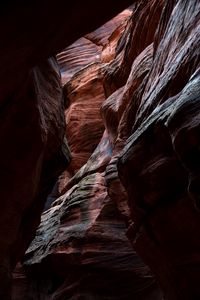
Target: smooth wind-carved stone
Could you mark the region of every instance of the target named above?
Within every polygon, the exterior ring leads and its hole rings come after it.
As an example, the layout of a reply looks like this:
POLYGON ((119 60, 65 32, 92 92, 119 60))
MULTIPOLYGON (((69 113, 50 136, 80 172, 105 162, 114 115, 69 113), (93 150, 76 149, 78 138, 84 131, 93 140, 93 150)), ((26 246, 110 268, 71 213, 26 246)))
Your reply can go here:
MULTIPOLYGON (((200 158, 199 148, 200 110, 199 100, 200 96, 200 18, 200 5, 199 0, 190 1, 180 0, 159 1, 155 0, 145 1, 137 1, 117 19, 86 35, 85 28, 81 16, 87 16, 87 4, 78 21, 83 23, 83 37, 58 55, 63 79, 64 102, 67 127, 66 134, 71 149, 72 161, 55 185, 43 215, 35 237, 25 255, 23 269, 19 263, 14 275, 19 284, 18 289, 13 285, 17 295, 21 294, 21 300, 29 299, 76 300, 84 299, 99 300, 128 300, 132 299, 145 300, 196 300, 200 299, 199 279, 200 275, 200 217, 200 158), (160 284, 163 296, 154 277, 160 284)), ((8 282, 5 275, 10 276, 8 256, 4 255, 0 271, 1 279, 5 287, 8 282)))
MULTIPOLYGON (((116 299, 128 300, 132 298, 140 300, 162 300, 162 295, 154 277, 147 266, 145 266, 132 248, 125 234, 126 230, 125 224, 129 224, 130 217, 128 215, 127 194, 119 181, 116 165, 117 160, 111 160, 115 150, 116 155, 115 142, 117 138, 117 129, 124 111, 130 100, 135 88, 140 85, 149 69, 152 56, 152 44, 141 55, 133 64, 131 73, 126 86, 121 88, 106 101, 103 86, 103 80, 107 64, 98 62, 91 64, 77 72, 64 87, 65 100, 67 101, 66 118, 67 125, 66 134, 72 154, 72 162, 60 179, 59 184, 61 195, 42 216, 42 220, 35 237, 25 256, 24 261, 26 273, 29 279, 27 291, 24 296, 33 299, 38 297, 56 299, 90 299, 97 300, 116 299), (100 107, 104 101, 103 107, 100 113, 100 107), (134 80, 134 87, 130 84, 134 80)), ((117 35, 122 35, 122 29, 115 32, 117 41, 117 35)))
POLYGON ((35 229, 38 225, 45 201, 61 171, 65 168, 69 160, 69 154, 64 137, 65 129, 63 94, 60 79, 60 71, 55 60, 50 57, 69 45, 82 36, 93 30, 130 5, 132 1, 101 1, 97 3, 89 1, 55 1, 37 0, 33 3, 21 1, 6 1, 0 3, 0 37, 1 41, 0 58, 0 134, 1 140, 0 179, 1 183, 0 196, 0 228, 0 299, 10 299, 10 287, 11 271, 24 253, 35 233, 35 229), (77 19, 77 10, 80 14, 77 19))
POLYGON ((198 280, 200 275, 199 261, 200 245, 198 236, 200 232, 199 211, 199 120, 199 109, 200 85, 199 68, 200 24, 199 19, 200 5, 199 1, 170 1, 165 5, 155 39, 153 63, 145 86, 143 90, 131 135, 121 155, 118 166, 120 177, 128 193, 132 219, 133 223, 129 228, 128 234, 136 249, 157 276, 164 291, 166 299, 198 299, 200 295, 198 280), (178 22, 181 18, 184 22, 178 22))

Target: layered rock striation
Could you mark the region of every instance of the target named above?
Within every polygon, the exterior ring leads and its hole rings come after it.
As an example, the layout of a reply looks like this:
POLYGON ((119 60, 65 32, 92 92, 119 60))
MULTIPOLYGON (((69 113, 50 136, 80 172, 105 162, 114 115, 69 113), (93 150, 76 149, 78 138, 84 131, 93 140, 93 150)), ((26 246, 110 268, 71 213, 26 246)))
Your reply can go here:
MULTIPOLYGON (((88 61, 84 51, 82 55, 82 67, 65 83, 67 72, 63 72, 64 95, 66 103, 66 134, 72 155, 72 159, 69 166, 59 179, 58 184, 58 189, 61 196, 53 202, 50 208, 43 213, 41 223, 34 239, 25 256, 24 266, 27 276, 27 287, 24 293, 24 299, 36 299, 41 297, 45 299, 125 299, 161 299, 162 295, 152 274, 149 269, 141 260, 133 249, 125 234, 126 230, 125 219, 118 209, 117 204, 109 194, 108 181, 106 177, 108 165, 112 157, 114 146, 112 137, 109 128, 105 128, 102 116, 103 110, 107 112, 104 87, 104 79, 108 65, 112 63, 118 40, 124 33, 126 24, 130 22, 129 18, 132 14, 132 10, 128 10, 113 20, 88 36, 94 41, 105 41, 101 51, 101 60, 85 65, 84 60, 88 61), (105 103, 104 109, 100 112, 101 104, 105 103)), ((70 46, 65 51, 65 63, 63 59, 63 53, 58 55, 58 59, 63 67, 73 60, 70 46)), ((80 68, 78 60, 76 67, 80 68)))
MULTIPOLYGON (((68 1, 47 1, 43 0, 32 3, 21 1, 5 1, 0 4, 0 36, 1 40, 0 59, 0 110, 1 114, 0 129, 1 144, 0 175, 1 180, 0 199, 0 283, 0 299, 10 299, 11 273, 16 264, 21 258, 35 234, 45 202, 61 172, 65 170, 70 160, 70 156, 65 137, 66 127, 64 111, 64 104, 63 89, 61 84, 60 69, 54 56, 62 49, 72 43, 78 38, 99 26, 131 3, 131 1, 118 2, 114 1, 106 1, 107 10, 103 13, 106 2, 93 3, 89 1, 76 1, 72 3, 68 1), (77 18, 77 6, 79 13, 77 18)), ((54 198, 56 193, 56 188, 54 188, 54 198)))
POLYGON ((130 226, 128 234, 138 252, 149 265, 159 279, 167 299, 198 299, 200 295, 198 284, 199 272, 199 230, 200 226, 199 219, 198 193, 199 155, 199 116, 199 66, 200 24, 199 19, 200 5, 199 1, 170 1, 164 7, 155 38, 154 47, 154 57, 151 68, 140 97, 135 116, 132 120, 132 133, 127 142, 125 147, 120 155, 118 166, 120 177, 128 192, 133 224, 130 226))
MULTIPOLYGON (((64 132, 71 150, 71 161, 66 168, 58 179, 51 196, 52 201, 48 202, 35 236, 23 259, 23 267, 19 264, 15 272, 13 300, 38 299, 76 300, 81 299, 101 300, 158 299, 177 300, 200 299, 200 291, 198 282, 200 274, 199 259, 200 255, 199 230, 200 226, 199 209, 199 144, 200 50, 200 2, 196 0, 191 1, 181 0, 141 0, 135 1, 131 7, 102 27, 90 33, 90 26, 97 26, 103 18, 92 16, 90 25, 84 25, 80 32, 83 37, 57 55, 62 80, 58 79, 57 63, 52 59, 32 70, 30 81, 23 81, 23 89, 20 84, 18 101, 23 101, 24 91, 33 83, 40 89, 34 104, 43 99, 40 103, 41 108, 36 116, 42 120, 38 130, 49 128, 45 132, 45 148, 36 148, 39 154, 44 153, 43 163, 48 167, 54 167, 54 156, 62 152, 64 132), (43 93, 48 94, 49 102, 44 101, 43 93), (66 130, 63 124, 65 107, 66 130), (44 103, 49 103, 48 110, 44 103)), ((10 229, 9 247, 15 245, 16 252, 11 255, 14 265, 27 246, 34 232, 42 206, 37 206, 38 200, 31 200, 30 185, 28 187, 31 213, 37 207, 37 217, 26 213, 18 235, 13 231, 16 240, 12 239, 12 225, 10 229), (24 238, 27 232, 28 238, 24 238)), ((10 257, 5 246, 1 256, 4 260, 1 275, 4 286, 4 298, 9 287, 6 277, 10 272, 10 257)), ((42 189, 47 186, 42 195, 43 202, 49 191, 49 180, 58 176, 56 163, 56 170, 45 172, 39 185, 42 189)), ((29 176, 36 182, 31 172, 36 172, 39 168, 34 159, 35 151, 32 145, 31 164, 27 165, 29 172, 25 175, 28 183, 29 176)), ((41 135, 32 133, 30 139, 33 145, 40 146, 40 141, 33 139, 41 135)), ((81 13, 76 26, 80 25, 88 4, 81 13)), ((15 203, 11 200, 16 194, 18 190, 13 190, 13 196, 9 194, 7 203, 15 203)), ((63 40, 62 35, 69 32, 62 30, 58 37, 61 46, 63 40)), ((33 120, 34 110, 26 109, 31 112, 27 117, 33 120)), ((14 181, 17 167, 11 172, 14 181)), ((21 210, 17 221, 23 220, 21 210)), ((4 149, 11 149, 8 141, 4 149)), ((99 14, 104 9, 99 3, 99 14)), ((15 207, 20 210, 21 200, 15 207)), ((24 101, 24 108, 31 103, 24 101)), ((25 147, 23 160, 28 152, 25 147)), ((79 37, 74 29, 73 37, 79 37)), ((90 11, 97 12, 93 5, 90 11)), ((33 129, 38 129, 36 121, 33 129)), ((25 187, 20 194, 24 196, 25 187)), ((108 8, 107 15, 113 10, 108 8)), ((6 220, 2 219, 2 224, 6 224, 6 220)))

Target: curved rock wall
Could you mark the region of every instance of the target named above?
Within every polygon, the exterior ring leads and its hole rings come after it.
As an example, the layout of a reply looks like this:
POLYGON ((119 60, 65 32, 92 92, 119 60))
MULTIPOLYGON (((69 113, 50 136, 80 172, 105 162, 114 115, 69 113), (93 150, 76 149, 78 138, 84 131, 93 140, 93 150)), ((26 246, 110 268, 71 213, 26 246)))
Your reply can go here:
POLYGON ((72 43, 83 35, 99 26, 131 3, 127 0, 122 3, 110 0, 97 3, 89 1, 58 1, 35 0, 34 3, 21 1, 3 1, 0 5, 0 36, 1 40, 0 59, 0 111, 1 115, 0 130, 1 143, 0 176, 1 180, 0 197, 0 217, 1 221, 0 238, 0 299, 10 299, 11 271, 24 253, 35 234, 47 196, 51 191, 59 174, 65 169, 69 162, 70 156, 64 135, 65 131, 65 125, 63 91, 61 84, 60 72, 55 58, 48 58, 72 43), (77 7, 80 14, 77 19, 77 7))
POLYGON ((17 293, 21 294, 21 299, 63 299, 76 300, 81 299, 162 300, 163 296, 151 272, 155 274, 164 294, 164 299, 173 300, 200 299, 199 278, 199 227, 199 99, 200 93, 199 88, 200 4, 198 0, 190 1, 182 0, 158 1, 154 0, 135 2, 127 12, 114 21, 87 35, 57 56, 61 67, 67 128, 66 133, 72 153, 71 163, 57 182, 58 196, 49 209, 44 212, 35 237, 24 258, 24 274, 19 264, 15 277, 22 283, 20 292, 15 284, 14 300, 17 293), (142 262, 138 255, 144 260, 151 270, 142 262), (125 234, 128 227, 127 235, 131 245, 125 234))
POLYGON ((200 274, 199 261, 200 246, 199 241, 199 195, 198 191, 199 165, 199 133, 199 66, 200 24, 199 19, 200 5, 199 1, 169 1, 164 8, 155 39, 154 57, 150 71, 141 95, 136 114, 132 120, 132 132, 120 157, 118 165, 120 177, 128 192, 133 224, 130 226, 128 235, 133 242, 136 250, 150 266, 159 279, 167 299, 198 299, 200 295, 200 290, 197 282, 200 274))
POLYGON ((64 141, 65 125, 64 121, 62 88, 60 84, 60 75, 58 66, 56 60, 52 58, 34 68, 29 74, 23 84, 9 100, 1 115, 0 127, 1 141, 1 199, 3 199, 0 204, 1 211, 0 226, 0 278, 1 282, 0 293, 1 299, 9 299, 11 271, 25 251, 35 234, 35 230, 40 222, 40 218, 46 198, 56 181, 57 177, 64 169, 67 165, 69 161, 69 152, 67 146, 64 141))
MULTIPOLYGON (((131 14, 131 10, 127 10, 103 27, 88 35, 92 41, 100 41, 105 44, 101 51, 102 55, 100 60, 87 65, 87 59, 86 50, 82 54, 82 66, 64 86, 64 92, 66 104, 66 121, 67 125, 66 134, 72 155, 72 160, 68 168, 59 179, 59 190, 62 194, 42 216, 41 224, 37 232, 36 237, 27 251, 24 264, 27 276, 26 288, 21 295, 29 299, 66 299, 132 299, 162 299, 161 293, 152 274, 133 250, 125 234, 126 229, 123 215, 121 215, 116 204, 110 196, 105 175, 107 166, 112 156, 114 141, 108 125, 104 133, 105 127, 101 116, 100 109, 105 99, 103 80, 106 69, 113 59, 117 43, 131 14), (107 62, 105 63, 105 51, 107 62)), ((70 47, 65 50, 66 55, 64 60, 63 52, 58 58, 62 66, 73 60, 73 54, 70 47)), ((77 60, 77 67, 74 60, 74 71, 81 66, 77 60)), ((139 78, 141 75, 139 69, 134 76, 139 78)), ((106 101, 102 111, 108 111, 106 101)), ((66 71, 62 77, 66 80, 66 71)), ((90 55, 90 45, 87 51, 90 55)), ((86 49, 86 45, 81 44, 86 49)))

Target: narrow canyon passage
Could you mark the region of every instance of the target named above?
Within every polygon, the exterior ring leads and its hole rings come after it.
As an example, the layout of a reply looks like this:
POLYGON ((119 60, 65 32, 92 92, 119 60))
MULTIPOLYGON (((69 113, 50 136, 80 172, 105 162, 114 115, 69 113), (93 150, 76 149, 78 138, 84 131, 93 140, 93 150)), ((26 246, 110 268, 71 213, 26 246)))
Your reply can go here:
POLYGON ((199 182, 200 166, 199 162, 200 120, 200 71, 200 0, 157 0, 115 1, 110 0, 94 3, 88 0, 84 4, 80 1, 70 2, 41 0, 32 5, 28 3, 8 3, 2 6, 1 32, 2 42, 0 63, 1 67, 0 101, 1 107, 0 132, 1 139, 0 240, 0 300, 196 300, 200 299, 200 290, 198 282, 200 277, 200 225, 199 182))
MULTIPOLYGON (((131 20, 134 7, 130 7, 110 21, 95 31, 81 38, 57 55, 58 63, 61 73, 61 78, 64 94, 66 129, 66 137, 70 150, 71 160, 69 165, 59 178, 52 192, 48 197, 45 211, 35 237, 24 257, 23 268, 19 263, 14 273, 13 298, 36 299, 113 299, 162 299, 162 295, 154 277, 149 269, 142 261, 133 249, 125 234, 128 215, 121 214, 117 205, 109 193, 112 189, 112 185, 109 186, 106 176, 111 172, 107 170, 114 148, 113 139, 110 129, 117 130, 117 124, 113 123, 110 128, 106 128, 106 122, 103 117, 109 108, 104 87, 104 79, 107 68, 114 59, 120 38, 125 34, 125 29, 131 26, 131 20), (22 292, 18 290, 21 285, 22 292)), ((118 177, 116 171, 110 173, 115 181, 118 177)), ((121 194, 125 196, 125 190, 121 194)))

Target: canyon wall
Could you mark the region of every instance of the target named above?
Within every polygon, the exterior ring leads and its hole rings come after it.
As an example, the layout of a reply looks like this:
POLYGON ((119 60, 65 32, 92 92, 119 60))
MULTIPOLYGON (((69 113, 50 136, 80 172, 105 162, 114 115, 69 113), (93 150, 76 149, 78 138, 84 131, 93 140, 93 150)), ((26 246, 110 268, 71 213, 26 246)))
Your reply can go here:
POLYGON ((149 269, 141 260, 133 249, 125 234, 126 230, 125 219, 119 211, 117 205, 110 195, 106 178, 106 169, 112 157, 113 145, 110 133, 105 128, 100 109, 106 98, 104 87, 104 79, 108 65, 113 61, 119 39, 125 32, 126 26, 131 26, 131 20, 133 11, 131 7, 102 27, 76 42, 58 55, 58 61, 61 66, 62 79, 66 108, 65 114, 66 118, 66 135, 71 151, 71 161, 65 172, 60 177, 57 184, 57 192, 60 196, 53 203, 50 208, 43 213, 41 223, 34 239, 25 256, 24 267, 24 275, 20 265, 16 268, 13 294, 21 299, 114 299, 161 299, 162 295, 154 277, 149 269), (73 67, 68 72, 69 65, 73 67), (73 51, 78 47, 79 51, 73 51))
MULTIPOLYGON (((133 5, 104 25, 93 31, 116 12, 124 7, 118 3, 98 4, 96 8, 88 0, 80 10, 79 15, 72 3, 67 13, 56 6, 60 13, 59 17, 48 31, 44 27, 40 34, 44 39, 45 46, 41 48, 41 41, 19 59, 20 47, 16 49, 9 87, 7 79, 10 73, 9 67, 2 77, 2 103, 4 111, 9 108, 9 116, 5 113, 2 120, 3 151, 4 165, 6 157, 12 157, 10 170, 5 164, 2 183, 12 182, 12 189, 6 189, 3 197, 2 211, 6 212, 1 219, 0 242, 2 246, 0 277, 2 284, 1 294, 3 299, 9 299, 11 269, 19 262, 13 274, 13 300, 37 299, 68 300, 86 299, 97 300, 127 300, 131 299, 146 300, 187 300, 200 298, 200 289, 198 284, 200 269, 199 265, 200 251, 199 232, 200 228, 199 207, 199 151, 200 47, 200 0, 187 1, 183 0, 142 0, 124 4, 133 5), (34 238, 21 262, 19 261, 35 233, 34 238), (23 72, 16 80, 14 76, 20 66, 23 72), (39 227, 34 234, 42 209, 44 209, 39 227), (55 58, 43 59, 57 53, 58 65, 55 58), (43 50, 37 53, 38 46, 43 50), (71 151, 70 155, 67 142, 71 151)), ((50 6, 48 22, 52 16, 54 6, 50 6)), ((27 41, 24 35, 19 37, 19 41, 27 41)), ((3 69, 7 60, 1 59, 3 69)))
POLYGON ((0 128, 1 145, 0 172, 1 183, 0 196, 0 299, 10 299, 11 283, 11 273, 16 264, 20 260, 35 234, 46 199, 54 186, 60 173, 65 170, 70 160, 70 155, 65 136, 66 126, 65 122, 63 89, 61 84, 60 69, 55 58, 56 54, 64 48, 68 46, 83 35, 95 29, 131 3, 131 1, 102 1, 97 4, 89 1, 72 1, 55 1, 37 0, 33 3, 25 1, 2 1, 0 5, 0 37, 1 41, 0 58, 0 111, 1 115, 0 128), (79 12, 77 18, 77 7, 79 12))

